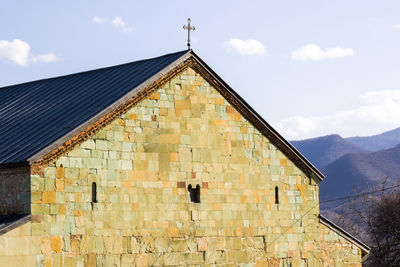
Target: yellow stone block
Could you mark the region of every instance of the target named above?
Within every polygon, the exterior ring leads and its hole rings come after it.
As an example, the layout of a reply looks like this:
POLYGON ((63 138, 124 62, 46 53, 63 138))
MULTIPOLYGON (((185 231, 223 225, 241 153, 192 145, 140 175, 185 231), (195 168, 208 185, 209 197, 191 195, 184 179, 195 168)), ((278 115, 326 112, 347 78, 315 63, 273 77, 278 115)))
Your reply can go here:
POLYGON ((136 259, 136 266, 139 267, 143 267, 148 266, 148 258, 147 254, 137 254, 136 259))
POLYGON ((61 167, 57 167, 56 176, 56 178, 61 179, 59 178, 64 178, 65 176, 65 171, 64 167, 60 166, 61 167))
POLYGON ((59 236, 52 236, 51 239, 51 248, 54 253, 58 253, 61 252, 62 244, 61 237, 59 236))
POLYGON ((265 259, 260 259, 262 260, 257 260, 255 266, 256 267, 266 267, 271 266, 267 263, 269 262, 265 259))
POLYGON ((64 191, 64 180, 58 179, 56 179, 56 191, 64 191))
POLYGON ((152 94, 149 96, 149 99, 155 100, 159 100, 160 98, 160 94, 156 92, 152 94))
POLYGON ((48 203, 50 204, 52 203, 56 203, 56 192, 50 191, 45 191, 44 193, 43 191, 42 200, 43 198, 42 202, 44 203, 48 203))

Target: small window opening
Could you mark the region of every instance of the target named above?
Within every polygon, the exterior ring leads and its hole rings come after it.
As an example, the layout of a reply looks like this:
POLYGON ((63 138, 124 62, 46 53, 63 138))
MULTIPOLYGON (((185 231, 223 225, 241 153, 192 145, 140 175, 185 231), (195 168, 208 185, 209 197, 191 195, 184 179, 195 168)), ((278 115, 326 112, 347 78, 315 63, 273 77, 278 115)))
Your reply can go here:
POLYGON ((275 204, 279 204, 279 190, 277 186, 275 188, 275 204))
POLYGON ((93 203, 97 203, 97 186, 95 182, 93 182, 92 185, 92 201, 93 203))
POLYGON ((312 185, 312 178, 309 178, 309 185, 312 185))
POLYGON ((190 201, 196 203, 200 203, 200 185, 197 184, 195 188, 194 189, 191 184, 190 186, 189 184, 188 189, 190 199, 190 201))

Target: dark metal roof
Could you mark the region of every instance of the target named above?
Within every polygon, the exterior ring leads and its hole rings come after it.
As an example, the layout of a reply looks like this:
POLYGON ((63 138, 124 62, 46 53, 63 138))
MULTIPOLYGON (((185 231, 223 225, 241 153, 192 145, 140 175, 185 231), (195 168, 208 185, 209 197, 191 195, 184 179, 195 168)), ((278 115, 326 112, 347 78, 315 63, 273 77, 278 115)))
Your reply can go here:
POLYGON ((152 77, 188 52, 187 50, 155 58, 64 76, 36 81, 0 88, 0 164, 6 164, 24 162, 36 154, 92 118, 97 114, 109 107, 135 88, 152 77))
POLYGON ((20 214, 18 215, 0 215, 0 236, 14 229, 31 220, 31 215, 29 214, 20 214))

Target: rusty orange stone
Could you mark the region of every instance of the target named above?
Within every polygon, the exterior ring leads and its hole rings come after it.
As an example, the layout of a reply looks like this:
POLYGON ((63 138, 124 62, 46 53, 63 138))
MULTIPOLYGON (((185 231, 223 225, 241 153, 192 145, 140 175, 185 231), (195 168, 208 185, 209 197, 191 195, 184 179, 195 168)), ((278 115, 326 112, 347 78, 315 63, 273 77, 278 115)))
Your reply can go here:
POLYGON ((175 152, 171 152, 173 153, 170 153, 170 161, 174 162, 178 162, 179 160, 179 154, 175 152))
POLYGON ((287 159, 286 158, 282 158, 281 160, 280 158, 280 166, 286 166, 287 164, 287 159))
POLYGON ((180 236, 178 234, 178 229, 175 227, 169 227, 171 228, 167 228, 167 236, 170 237, 176 237, 180 236))
POLYGON ((132 203, 132 211, 138 211, 139 210, 139 206, 138 203, 132 203))

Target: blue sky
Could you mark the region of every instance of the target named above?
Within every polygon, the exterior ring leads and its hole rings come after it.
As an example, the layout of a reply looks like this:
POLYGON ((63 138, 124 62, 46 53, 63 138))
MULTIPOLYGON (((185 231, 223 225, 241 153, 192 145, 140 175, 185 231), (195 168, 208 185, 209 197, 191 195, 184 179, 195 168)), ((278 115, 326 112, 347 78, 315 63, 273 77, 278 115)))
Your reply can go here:
POLYGON ((3 1, 0 13, 0 86, 56 76, 143 59, 186 49, 186 34, 182 27, 190 16, 196 29, 192 35, 192 48, 207 63, 261 115, 288 139, 298 139, 334 133, 346 136, 375 134, 400 126, 400 1, 121 1, 3 1))

